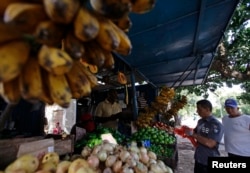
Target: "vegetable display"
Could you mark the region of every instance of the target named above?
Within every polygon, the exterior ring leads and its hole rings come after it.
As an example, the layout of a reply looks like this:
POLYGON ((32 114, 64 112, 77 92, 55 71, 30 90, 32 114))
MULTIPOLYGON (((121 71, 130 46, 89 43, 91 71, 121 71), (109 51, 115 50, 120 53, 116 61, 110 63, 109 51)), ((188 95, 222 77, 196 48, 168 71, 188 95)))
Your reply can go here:
POLYGON ((164 131, 157 128, 150 127, 146 127, 146 128, 139 129, 138 131, 133 134, 132 135, 130 139, 132 141, 141 141, 150 140, 150 143, 158 144, 171 145, 175 144, 176 140, 176 138, 172 135, 171 135, 164 131))
POLYGON ((82 139, 76 142, 75 147, 77 148, 81 148, 85 146, 87 146, 91 148, 96 147, 94 146, 98 145, 102 143, 101 135, 104 134, 110 133, 116 140, 118 144, 120 144, 125 140, 125 136, 116 130, 115 130, 111 128, 104 127, 98 126, 95 131, 91 132, 92 133, 87 133, 86 136, 82 139))

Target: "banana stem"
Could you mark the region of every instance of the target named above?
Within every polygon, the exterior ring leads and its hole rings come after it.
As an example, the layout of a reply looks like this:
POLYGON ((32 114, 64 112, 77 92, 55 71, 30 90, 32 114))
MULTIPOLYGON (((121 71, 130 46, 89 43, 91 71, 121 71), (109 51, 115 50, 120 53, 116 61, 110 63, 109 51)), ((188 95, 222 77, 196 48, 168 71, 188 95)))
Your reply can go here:
POLYGON ((11 115, 14 107, 15 107, 15 104, 8 104, 4 110, 0 117, 0 132, 4 130, 5 124, 7 120, 11 115))

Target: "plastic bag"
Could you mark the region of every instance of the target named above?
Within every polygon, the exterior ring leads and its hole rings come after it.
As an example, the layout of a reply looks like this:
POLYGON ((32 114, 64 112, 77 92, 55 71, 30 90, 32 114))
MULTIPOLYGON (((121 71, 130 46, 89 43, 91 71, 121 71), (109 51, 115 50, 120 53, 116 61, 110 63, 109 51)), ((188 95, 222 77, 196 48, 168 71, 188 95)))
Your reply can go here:
POLYGON ((188 138, 195 148, 196 146, 197 148, 197 142, 194 137, 188 135, 187 136, 186 131, 194 130, 191 128, 186 126, 182 126, 179 128, 174 128, 174 133, 183 137, 184 138, 188 138))

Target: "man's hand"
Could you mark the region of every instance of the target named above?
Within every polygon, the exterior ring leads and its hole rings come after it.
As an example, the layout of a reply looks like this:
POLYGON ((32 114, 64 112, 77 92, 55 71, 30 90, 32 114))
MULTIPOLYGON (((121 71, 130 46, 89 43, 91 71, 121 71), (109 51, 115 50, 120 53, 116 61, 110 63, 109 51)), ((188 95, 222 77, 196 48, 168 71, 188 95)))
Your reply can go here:
POLYGON ((184 132, 186 136, 192 136, 193 134, 193 129, 186 126, 182 126, 184 127, 184 132))

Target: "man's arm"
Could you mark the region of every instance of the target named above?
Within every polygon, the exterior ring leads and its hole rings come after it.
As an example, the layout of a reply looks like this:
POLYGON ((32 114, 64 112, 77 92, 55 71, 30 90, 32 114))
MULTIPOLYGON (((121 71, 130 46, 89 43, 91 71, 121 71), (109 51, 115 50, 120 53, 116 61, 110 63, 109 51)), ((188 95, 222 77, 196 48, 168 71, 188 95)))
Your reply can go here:
POLYGON ((214 140, 206 137, 204 137, 196 133, 192 133, 194 134, 192 135, 197 141, 198 142, 210 148, 214 148, 217 144, 218 143, 214 140))

